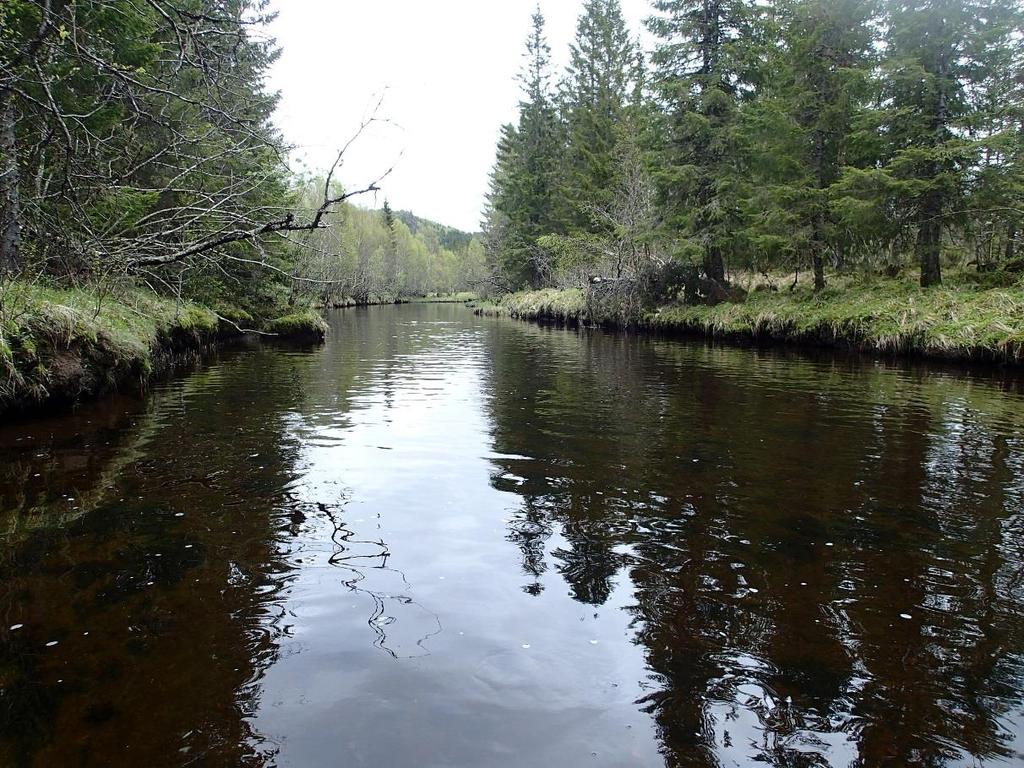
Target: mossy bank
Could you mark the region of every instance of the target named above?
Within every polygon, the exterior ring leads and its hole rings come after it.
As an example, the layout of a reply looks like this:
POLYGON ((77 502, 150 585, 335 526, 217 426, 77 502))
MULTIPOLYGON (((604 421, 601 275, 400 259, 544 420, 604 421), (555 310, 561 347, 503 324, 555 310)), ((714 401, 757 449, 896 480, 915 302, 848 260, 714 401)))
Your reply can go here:
MULTIPOLYGON (((1024 285, 992 288, 965 283, 948 287, 923 289, 907 281, 880 279, 876 281, 849 281, 815 294, 808 288, 752 291, 743 302, 690 306, 675 303, 642 312, 633 324, 641 330, 696 335, 711 339, 830 346, 880 354, 1019 365, 1024 363, 1024 285)), ((617 317, 595 309, 584 289, 546 290, 509 294, 493 304, 478 307, 479 314, 502 314, 517 318, 570 324, 624 326, 617 317)))
POLYGON ((107 295, 92 289, 68 289, 16 282, 0 287, 0 414, 38 410, 43 407, 71 404, 117 390, 138 389, 181 362, 197 357, 221 342, 237 337, 254 328, 279 338, 322 341, 328 328, 318 313, 307 309, 262 322, 240 309, 229 307, 210 308, 160 297, 147 290, 123 290, 107 295))

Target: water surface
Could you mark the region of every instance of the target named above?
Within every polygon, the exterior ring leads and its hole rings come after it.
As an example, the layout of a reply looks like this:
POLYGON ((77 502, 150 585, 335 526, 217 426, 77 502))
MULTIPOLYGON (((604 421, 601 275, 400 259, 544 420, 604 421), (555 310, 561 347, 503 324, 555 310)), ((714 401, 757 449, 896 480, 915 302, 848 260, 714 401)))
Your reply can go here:
POLYGON ((1024 402, 1020 381, 1007 375, 562 330, 475 316, 460 306, 412 306, 338 311, 326 346, 308 350, 253 346, 229 353, 195 373, 160 385, 146 399, 120 398, 81 408, 76 414, 0 426, 0 764, 16 766, 816 766, 1015 766, 1024 762, 1024 402))

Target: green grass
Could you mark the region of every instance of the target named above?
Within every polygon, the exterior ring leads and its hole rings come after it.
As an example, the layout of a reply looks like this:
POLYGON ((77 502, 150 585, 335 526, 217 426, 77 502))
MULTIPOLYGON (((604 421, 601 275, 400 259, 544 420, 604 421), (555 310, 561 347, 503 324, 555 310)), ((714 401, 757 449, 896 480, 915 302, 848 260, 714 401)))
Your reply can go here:
MULTIPOLYGON (((646 329, 693 333, 721 339, 751 339, 853 347, 871 352, 951 359, 976 359, 1018 363, 1024 362, 1024 288, 1020 285, 992 288, 963 281, 947 287, 923 289, 908 280, 861 281, 836 278, 835 285, 816 295, 806 285, 791 291, 785 286, 776 291, 758 290, 751 293, 745 302, 703 306, 670 305, 646 314, 640 325, 646 329)), ((592 323, 611 322, 609 318, 587 317, 584 293, 579 290, 544 290, 507 295, 495 306, 480 310, 482 314, 505 314, 519 318, 592 323)))
POLYGON ((314 339, 320 341, 324 339, 328 330, 328 325, 319 313, 312 309, 307 309, 285 315, 265 323, 264 331, 278 336, 301 339, 314 339))
POLYGON ((213 340, 219 330, 217 316, 201 306, 161 298, 146 290, 128 288, 104 296, 90 290, 14 282, 0 288, 0 412, 10 407, 37 404, 50 399, 73 399, 111 389, 128 380, 145 380, 161 362, 158 357, 164 352, 197 346, 213 340))
MULTIPOLYGON (((217 304, 215 312, 198 304, 161 297, 144 288, 125 284, 102 294, 97 287, 71 288, 16 281, 0 283, 0 411, 36 406, 49 401, 73 401, 135 383, 141 383, 170 364, 177 355, 190 354, 219 339, 259 325, 259 320, 237 307, 217 304)), ((265 323, 265 330, 278 336, 322 340, 328 327, 317 311, 303 309, 265 323)))
POLYGON ((507 295, 501 299, 498 305, 512 317, 524 319, 546 319, 559 322, 572 323, 588 320, 585 316, 586 309, 585 292, 580 289, 543 289, 535 291, 524 292, 507 295))

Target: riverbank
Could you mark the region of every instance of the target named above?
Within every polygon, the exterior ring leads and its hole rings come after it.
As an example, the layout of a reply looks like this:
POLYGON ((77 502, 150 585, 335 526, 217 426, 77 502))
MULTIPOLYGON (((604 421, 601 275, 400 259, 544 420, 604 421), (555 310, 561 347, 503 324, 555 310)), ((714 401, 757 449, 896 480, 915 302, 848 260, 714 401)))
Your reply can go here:
POLYGON ((105 295, 90 289, 67 289, 17 282, 5 285, 0 296, 0 414, 32 410, 51 405, 65 405, 119 390, 138 388, 182 362, 198 356, 216 344, 249 332, 305 341, 322 341, 328 326, 317 313, 305 309, 263 322, 236 308, 218 306, 217 311, 192 303, 179 303, 142 289, 121 290, 115 295, 105 295))
MULTIPOLYGON (((808 288, 753 291, 743 303, 725 303, 712 306, 668 305, 643 314, 635 326, 644 331, 685 334, 718 340, 826 346, 886 355, 918 357, 950 361, 979 361, 1018 365, 1024 363, 1024 286, 988 288, 966 284, 924 290, 908 281, 878 279, 874 282, 845 282, 815 294, 808 288)), ((583 289, 548 289, 507 295, 495 304, 477 306, 478 314, 498 314, 523 319, 561 323, 621 327, 619 320, 591 311, 583 289)))

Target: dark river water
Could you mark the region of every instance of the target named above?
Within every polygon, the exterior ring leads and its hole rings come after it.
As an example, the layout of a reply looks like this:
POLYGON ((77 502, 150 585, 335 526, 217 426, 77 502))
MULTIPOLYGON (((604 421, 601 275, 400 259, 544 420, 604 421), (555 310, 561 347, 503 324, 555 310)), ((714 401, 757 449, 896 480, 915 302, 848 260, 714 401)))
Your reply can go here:
POLYGON ((475 316, 460 306, 416 305, 335 312, 328 344, 308 351, 256 345, 225 353, 202 369, 158 386, 148 397, 111 399, 63 416, 0 427, 0 766, 499 766, 957 766, 1024 765, 1024 389, 1008 375, 563 330, 475 316))

